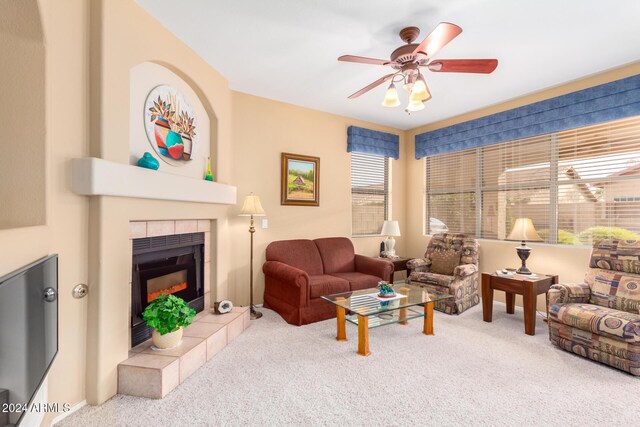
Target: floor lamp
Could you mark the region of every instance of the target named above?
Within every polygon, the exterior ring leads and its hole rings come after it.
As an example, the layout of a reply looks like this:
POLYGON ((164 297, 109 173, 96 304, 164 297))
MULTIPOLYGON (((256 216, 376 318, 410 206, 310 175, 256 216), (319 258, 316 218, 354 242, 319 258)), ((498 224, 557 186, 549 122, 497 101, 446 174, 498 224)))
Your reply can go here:
POLYGON ((250 216, 250 225, 249 229, 250 237, 250 309, 250 316, 252 320, 258 319, 262 317, 262 313, 255 310, 253 302, 253 242, 255 230, 254 223, 254 216, 265 216, 265 213, 261 205, 259 197, 250 192, 250 195, 245 196, 243 205, 239 216, 250 216))

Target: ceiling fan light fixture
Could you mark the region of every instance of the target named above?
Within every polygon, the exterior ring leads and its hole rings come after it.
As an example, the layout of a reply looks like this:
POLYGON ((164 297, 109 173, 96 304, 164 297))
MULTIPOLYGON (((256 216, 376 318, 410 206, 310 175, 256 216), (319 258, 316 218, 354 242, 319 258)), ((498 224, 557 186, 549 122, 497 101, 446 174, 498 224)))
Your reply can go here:
POLYGON ((415 112, 423 110, 425 107, 424 103, 421 101, 414 101, 410 100, 406 108, 407 113, 408 112, 415 112))
POLYGON ((422 76, 420 76, 413 85, 409 98, 411 102, 423 102, 432 97, 426 85, 422 76))
POLYGON ((400 103, 397 90, 394 83, 392 82, 386 92, 385 97, 382 103, 382 106, 390 108, 399 106, 400 103))

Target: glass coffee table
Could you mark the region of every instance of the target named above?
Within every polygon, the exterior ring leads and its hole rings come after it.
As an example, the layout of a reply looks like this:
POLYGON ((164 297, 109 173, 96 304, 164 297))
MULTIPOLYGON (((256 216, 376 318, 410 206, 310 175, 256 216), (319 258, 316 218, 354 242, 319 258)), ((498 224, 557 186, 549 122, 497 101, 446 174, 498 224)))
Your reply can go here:
POLYGON ((377 288, 328 295, 321 298, 336 305, 337 315, 337 333, 336 340, 341 341, 346 341, 346 321, 358 326, 358 354, 364 356, 370 355, 369 347, 368 330, 383 326, 397 323, 401 325, 407 325, 409 320, 424 317, 423 334, 428 335, 433 335, 433 310, 436 301, 452 298, 451 295, 429 291, 419 286, 407 284, 398 284, 393 287, 396 293, 396 298, 379 298, 377 288), (416 306, 423 306, 424 311, 416 310, 416 306))

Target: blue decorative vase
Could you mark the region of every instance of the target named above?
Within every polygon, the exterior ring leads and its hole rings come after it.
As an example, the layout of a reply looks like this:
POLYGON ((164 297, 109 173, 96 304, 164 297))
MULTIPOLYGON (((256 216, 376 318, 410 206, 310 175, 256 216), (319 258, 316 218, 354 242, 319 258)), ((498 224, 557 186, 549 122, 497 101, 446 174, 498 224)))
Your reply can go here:
POLYGON ((159 168, 159 164, 158 160, 153 157, 149 152, 145 152, 138 162, 138 166, 141 167, 149 169, 156 170, 159 168))

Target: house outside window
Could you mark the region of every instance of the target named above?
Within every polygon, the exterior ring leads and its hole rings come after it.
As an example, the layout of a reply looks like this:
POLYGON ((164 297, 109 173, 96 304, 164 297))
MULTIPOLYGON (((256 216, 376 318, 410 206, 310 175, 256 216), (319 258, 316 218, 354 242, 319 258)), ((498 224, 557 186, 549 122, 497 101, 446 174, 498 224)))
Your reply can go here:
POLYGON ((640 116, 616 121, 508 142, 432 156, 425 158, 426 181, 425 208, 425 233, 432 234, 443 231, 464 233, 481 238, 504 240, 509 233, 517 217, 529 217, 546 243, 574 245, 590 245, 596 239, 609 238, 640 239, 640 116))

